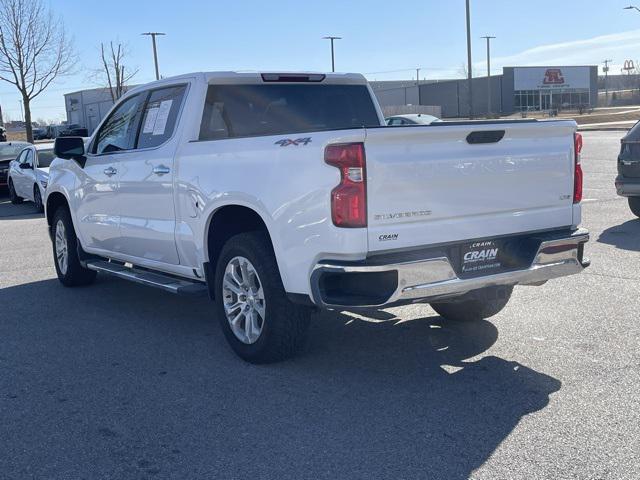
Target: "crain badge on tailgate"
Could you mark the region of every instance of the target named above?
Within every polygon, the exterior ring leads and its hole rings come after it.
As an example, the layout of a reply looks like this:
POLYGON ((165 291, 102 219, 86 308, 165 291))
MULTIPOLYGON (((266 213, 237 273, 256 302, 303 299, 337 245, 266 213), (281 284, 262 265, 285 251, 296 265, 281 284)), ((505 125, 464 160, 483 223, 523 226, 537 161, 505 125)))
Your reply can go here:
POLYGON ((393 241, 398 239, 399 235, 400 234, 394 233, 390 234, 383 234, 379 235, 378 239, 382 242, 385 241, 393 241))

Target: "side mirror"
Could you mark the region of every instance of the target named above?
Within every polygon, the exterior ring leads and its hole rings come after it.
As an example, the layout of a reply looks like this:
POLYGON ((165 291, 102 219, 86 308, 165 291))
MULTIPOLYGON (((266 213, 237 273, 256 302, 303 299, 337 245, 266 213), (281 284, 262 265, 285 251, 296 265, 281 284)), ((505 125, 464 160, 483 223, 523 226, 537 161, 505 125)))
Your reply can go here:
POLYGON ((20 165, 19 163, 19 168, 22 169, 31 169, 34 167, 31 164, 27 163, 21 163, 20 165))
POLYGON ((76 161, 83 168, 86 161, 84 145, 84 140, 80 137, 58 137, 55 139, 54 150, 55 156, 64 159, 76 161))

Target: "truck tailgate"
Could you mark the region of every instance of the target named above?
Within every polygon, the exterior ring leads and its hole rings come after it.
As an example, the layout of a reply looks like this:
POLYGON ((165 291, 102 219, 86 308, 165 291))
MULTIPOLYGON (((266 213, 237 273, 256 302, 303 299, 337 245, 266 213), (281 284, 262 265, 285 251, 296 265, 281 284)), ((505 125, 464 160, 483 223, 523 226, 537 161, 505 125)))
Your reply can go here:
POLYGON ((483 238, 569 226, 573 224, 574 144, 573 135, 577 125, 572 121, 545 121, 541 122, 472 122, 410 127, 387 127, 368 129, 365 142, 367 177, 368 239, 370 252, 483 238), (481 143, 469 143, 468 137, 472 133, 471 139, 481 143))

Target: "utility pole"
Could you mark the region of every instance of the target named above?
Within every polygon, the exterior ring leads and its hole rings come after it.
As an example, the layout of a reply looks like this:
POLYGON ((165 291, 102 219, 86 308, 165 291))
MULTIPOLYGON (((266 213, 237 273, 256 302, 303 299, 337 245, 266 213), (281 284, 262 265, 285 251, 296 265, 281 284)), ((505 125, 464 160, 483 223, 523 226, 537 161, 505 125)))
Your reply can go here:
MULTIPOLYGON (((420 82, 420 68, 417 68, 416 71, 416 83, 418 95, 418 105, 421 105, 421 101, 420 82)), ((405 91, 406 93, 406 88, 405 91)))
POLYGON ((343 38, 342 37, 334 36, 326 36, 322 39, 330 40, 331 46, 331 56, 332 72, 335 72, 335 65, 334 46, 334 40, 338 40, 343 38))
POLYGON ((492 112, 491 84, 491 79, 490 56, 490 40, 497 38, 494 36, 484 36, 480 38, 486 39, 487 51, 487 106, 488 104, 487 112, 487 116, 490 117, 492 112))
POLYGON ((156 36, 163 36, 167 34, 160 32, 145 32, 147 33, 143 33, 140 35, 147 36, 151 36, 152 40, 153 51, 155 70, 156 80, 160 79, 158 63, 157 53, 156 40, 156 36))
POLYGON ((609 106, 608 99, 608 81, 607 83, 608 78, 608 74, 609 68, 608 64, 613 61, 610 59, 608 59, 603 61, 604 64, 603 71, 605 75, 604 83, 605 91, 605 106, 609 106))
POLYGON ((468 98, 469 118, 473 118, 473 101, 472 78, 472 63, 471 40, 470 10, 470 0, 466 0, 466 19, 467 41, 467 58, 468 92, 468 98))

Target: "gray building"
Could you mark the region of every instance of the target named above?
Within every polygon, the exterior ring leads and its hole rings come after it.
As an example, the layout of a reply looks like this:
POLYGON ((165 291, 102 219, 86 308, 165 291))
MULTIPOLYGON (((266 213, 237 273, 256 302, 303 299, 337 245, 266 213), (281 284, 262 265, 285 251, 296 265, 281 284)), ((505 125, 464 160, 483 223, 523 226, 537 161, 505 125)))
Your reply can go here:
MULTIPOLYGON (((521 111, 543 111, 553 109, 573 109, 589 105, 593 107, 597 106, 598 96, 598 66, 536 66, 534 67, 504 67, 502 75, 491 76, 490 84, 485 77, 474 77, 472 81, 474 115, 486 115, 489 111, 487 88, 491 88, 491 112, 506 115, 521 111)), ((375 92, 383 108, 402 101, 404 96, 401 90, 405 89, 407 98, 411 99, 409 103, 413 103, 419 98, 420 105, 440 105, 443 118, 469 117, 468 97, 469 98, 467 79, 455 79, 420 84, 419 96, 414 82, 409 86, 404 87, 400 84, 379 87, 373 82, 375 92)))
MULTIPOLYGON (((73 92, 64 95, 67 118, 68 124, 78 124, 83 127, 87 128, 90 134, 95 130, 102 118, 106 115, 113 105, 113 101, 108 88, 98 88, 73 92)), ((133 86, 128 87, 133 89, 133 86)))

